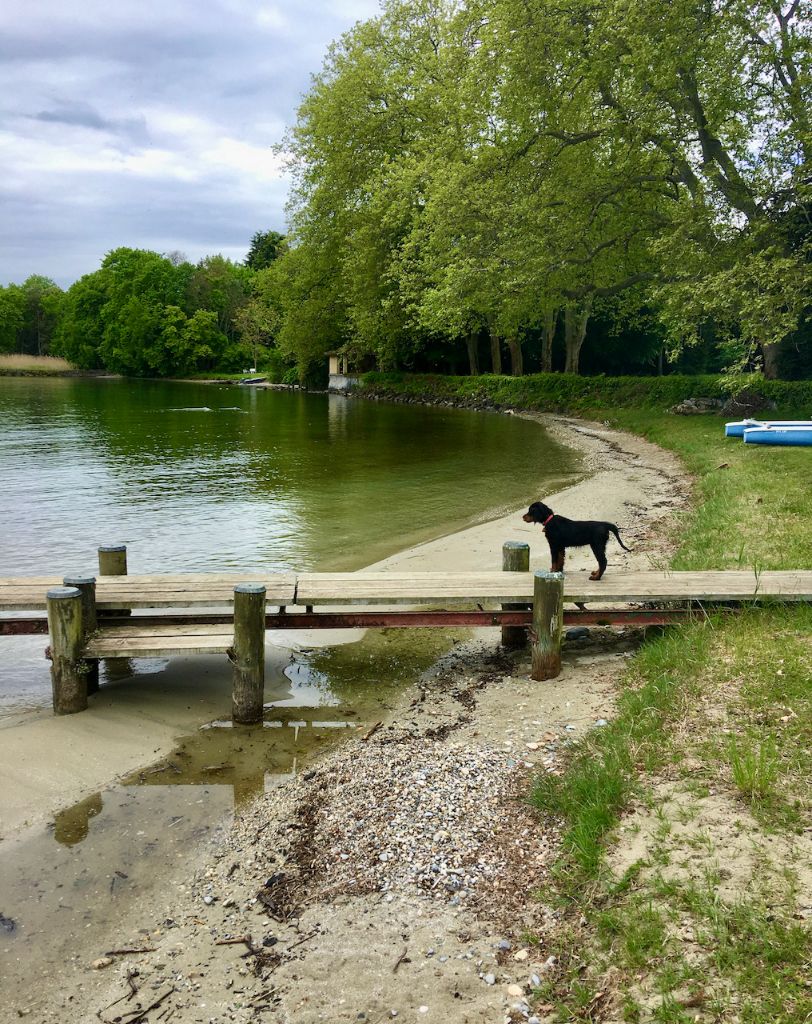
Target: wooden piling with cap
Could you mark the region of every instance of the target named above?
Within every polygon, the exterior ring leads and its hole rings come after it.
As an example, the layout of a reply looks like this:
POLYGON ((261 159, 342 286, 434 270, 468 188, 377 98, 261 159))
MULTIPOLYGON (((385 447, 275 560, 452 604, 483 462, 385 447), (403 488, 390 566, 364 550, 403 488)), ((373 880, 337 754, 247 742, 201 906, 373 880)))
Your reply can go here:
POLYGON ((242 583, 234 587, 234 642, 230 654, 233 667, 232 718, 235 723, 252 724, 262 721, 263 714, 265 645, 265 620, 266 586, 255 583, 242 583))
POLYGON ((564 573, 537 571, 534 575, 534 597, 531 640, 532 669, 531 678, 535 680, 544 680, 558 677, 561 667, 561 637, 563 622, 564 573))
MULTIPOLYGON (((502 547, 502 571, 529 572, 530 546, 526 542, 506 541, 502 547)), ((522 626, 507 626, 503 625, 501 629, 501 641, 504 646, 510 648, 521 648, 527 643, 527 629, 522 626)), ((502 605, 503 610, 526 610, 529 606, 525 604, 507 603, 502 605)))
POLYGON ((50 642, 51 671, 54 713, 59 715, 76 713, 87 709, 87 685, 81 656, 84 640, 83 629, 82 594, 77 587, 55 587, 47 591, 46 597, 50 642))

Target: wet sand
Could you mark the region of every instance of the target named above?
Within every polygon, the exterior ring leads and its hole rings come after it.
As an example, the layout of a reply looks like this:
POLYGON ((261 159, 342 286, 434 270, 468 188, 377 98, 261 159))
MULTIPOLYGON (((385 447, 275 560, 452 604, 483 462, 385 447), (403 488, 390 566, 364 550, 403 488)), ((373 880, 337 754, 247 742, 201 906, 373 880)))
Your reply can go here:
MULTIPOLYGON (((465 987, 471 1022, 505 1009, 506 987, 483 982, 481 975, 500 974, 497 938, 511 930, 486 903, 460 907, 430 900, 410 885, 395 885, 384 905, 379 891, 328 899, 321 880, 312 878, 302 915, 271 928, 279 933, 280 949, 297 947, 298 953, 275 967, 271 987, 283 993, 272 1012, 234 1004, 235 979, 246 985, 236 946, 215 946, 212 936, 249 926, 239 915, 257 919, 256 891, 279 852, 244 838, 255 828, 279 835, 280 822, 296 813, 304 794, 294 784, 242 815, 235 832, 224 836, 214 861, 199 861, 212 851, 189 852, 190 862, 159 865, 156 877, 166 876, 139 903, 138 923, 152 920, 149 941, 160 953, 137 959, 142 978, 154 974, 153 991, 160 995, 169 940, 183 948, 172 954, 173 964, 192 976, 196 960, 208 964, 193 984, 176 984, 172 1021, 281 1020, 352 1020, 373 1005, 381 1020, 389 1003, 405 1019, 449 1019, 460 1006, 453 993, 465 987), (431 953, 391 971, 405 933, 415 935, 441 935, 457 973, 439 971, 431 953), (380 932, 381 960, 360 964, 349 952, 365 948, 368 923, 380 932), (225 878, 219 871, 231 855, 247 866, 225 878), (203 900, 206 880, 216 879, 221 893, 211 902, 203 900), (473 962, 460 935, 475 936, 479 949, 473 962), (183 921, 182 932, 158 926, 161 920, 183 921), (469 969, 491 958, 495 970, 469 969), (315 941, 298 941, 315 928, 315 941), (228 908, 222 891, 234 889, 228 908)), ((542 692, 530 682, 521 656, 497 670, 498 630, 480 630, 474 640, 460 646, 444 689, 423 685, 419 705, 394 708, 382 731, 401 729, 408 717, 412 739, 429 747, 440 742, 437 726, 449 725, 446 741, 460 745, 453 758, 461 762, 486 745, 521 754, 503 780, 509 792, 516 765, 533 765, 557 754, 540 736, 580 731, 611 712, 613 683, 622 666, 622 651, 567 656, 562 677, 542 692)), ((0 791, 0 818, 6 836, 25 821, 43 820, 64 806, 101 789, 125 773, 167 756, 180 734, 223 712, 222 679, 161 698, 160 717, 145 692, 129 693, 123 686, 89 713, 58 719, 49 716, 1 731, 0 773, 15 784, 0 791)), ((562 515, 615 520, 632 554, 610 543, 608 571, 659 566, 667 555, 669 528, 688 488, 675 458, 644 442, 594 424, 537 416, 559 440, 582 451, 587 478, 553 496, 540 494, 562 515)), ((407 550, 375 564, 374 569, 491 569, 501 564, 501 545, 506 540, 525 540, 531 545, 531 568, 547 567, 549 555, 541 530, 523 523, 518 509, 514 514, 407 550)), ((69 1006, 72 1020, 92 1020, 121 980, 126 961, 114 959, 115 980, 88 966, 103 949, 78 943, 76 958, 48 991, 8 993, 5 1003, 44 1022, 62 1020, 69 1006)), ((367 801, 375 801, 375 764, 387 761, 380 733, 365 749, 378 751, 366 768, 367 801)), ((589 572, 591 553, 572 553, 567 572, 589 572)), ((526 832, 534 826, 506 796, 504 810, 526 832)), ((124 920, 119 931, 130 945, 147 941, 124 920)), ((334 825, 344 812, 325 798, 325 822, 334 825)), ((326 757, 320 770, 326 781, 339 754, 326 757)), ((297 636, 300 645, 329 640, 297 636)), ((163 675, 169 694, 178 681, 163 675)), ((346 858, 356 856, 347 839, 346 858)))

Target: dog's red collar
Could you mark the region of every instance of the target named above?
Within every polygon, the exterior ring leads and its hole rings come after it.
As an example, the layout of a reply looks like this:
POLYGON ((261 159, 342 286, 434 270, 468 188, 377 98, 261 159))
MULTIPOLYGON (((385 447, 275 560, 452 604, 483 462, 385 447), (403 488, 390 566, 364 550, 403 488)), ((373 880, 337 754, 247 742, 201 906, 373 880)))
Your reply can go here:
POLYGON ((551 520, 554 516, 554 514, 552 514, 542 523, 542 528, 545 528, 546 526, 551 520))

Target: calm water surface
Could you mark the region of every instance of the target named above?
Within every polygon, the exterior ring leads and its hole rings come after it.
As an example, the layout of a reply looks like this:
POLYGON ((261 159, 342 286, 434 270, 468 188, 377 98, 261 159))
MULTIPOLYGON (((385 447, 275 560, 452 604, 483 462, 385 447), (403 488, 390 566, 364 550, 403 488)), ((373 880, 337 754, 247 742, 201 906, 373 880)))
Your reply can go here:
POLYGON ((514 417, 349 400, 343 397, 202 384, 111 380, 0 378, 0 575, 96 571, 95 550, 101 544, 127 543, 130 571, 306 569, 354 569, 409 545, 496 515, 537 496, 536 485, 541 477, 557 483, 573 469, 571 457, 537 425, 514 417))

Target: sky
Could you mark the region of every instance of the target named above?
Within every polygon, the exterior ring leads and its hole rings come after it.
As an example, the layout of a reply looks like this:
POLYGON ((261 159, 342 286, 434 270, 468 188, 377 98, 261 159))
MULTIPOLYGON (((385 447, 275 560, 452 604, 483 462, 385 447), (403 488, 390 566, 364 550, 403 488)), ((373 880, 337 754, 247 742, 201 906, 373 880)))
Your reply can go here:
POLYGON ((0 284, 20 283, 33 273, 52 277, 62 288, 97 268, 107 251, 122 246, 183 253, 191 262, 218 252, 233 260, 243 260, 255 231, 286 230, 284 207, 290 182, 282 158, 271 147, 280 142, 330 43, 358 21, 376 15, 379 0, 301 0, 278 3, 237 0, 3 0, 0 15, 0 284))

